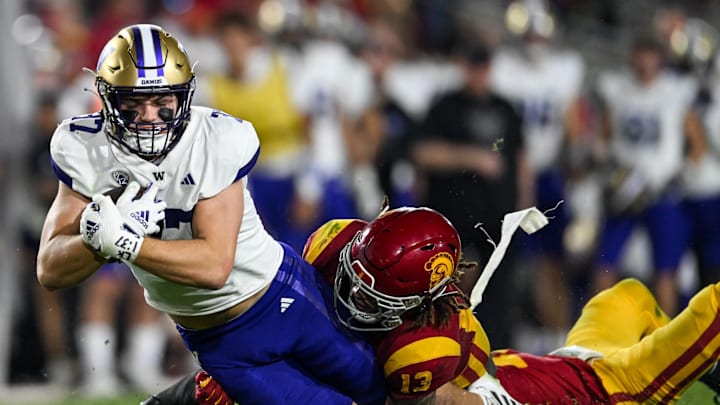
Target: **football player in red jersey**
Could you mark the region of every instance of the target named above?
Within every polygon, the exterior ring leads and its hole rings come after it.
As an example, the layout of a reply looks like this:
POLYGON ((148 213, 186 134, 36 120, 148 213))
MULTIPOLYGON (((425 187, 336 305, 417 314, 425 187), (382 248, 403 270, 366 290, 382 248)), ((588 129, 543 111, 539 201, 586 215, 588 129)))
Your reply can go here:
MULTIPOLYGON (((391 404, 434 404, 437 394, 450 403, 495 404, 462 390, 487 373, 485 367, 488 361, 489 344, 486 334, 472 313, 467 298, 455 284, 460 271, 473 269, 477 264, 460 261, 461 243, 456 230, 446 218, 436 211, 426 208, 401 208, 384 212, 370 223, 357 219, 329 221, 312 234, 304 247, 303 256, 334 286, 336 312, 341 323, 350 329, 363 332, 374 345, 376 356, 384 368, 391 404)), ((195 378, 197 402, 201 404, 232 404, 219 385, 201 371, 195 378)), ((158 394, 155 399, 147 399, 146 404, 163 404, 179 390, 172 387, 169 391, 158 394)), ((183 380, 186 392, 190 391, 193 380, 188 378, 183 380)))
POLYGON ((303 256, 334 284, 336 314, 341 323, 351 329, 363 332, 373 344, 379 364, 383 365, 389 392, 395 403, 427 403, 418 401, 433 398, 437 389, 449 382, 464 388, 486 373, 489 349, 487 336, 469 308, 468 300, 455 284, 458 272, 477 265, 460 261, 461 243, 456 230, 445 217, 433 210, 425 208, 402 208, 385 212, 369 223, 357 220, 330 221, 315 232, 306 243, 303 256))
MULTIPOLYGON (((334 284, 336 307, 340 322, 353 329, 364 331, 375 346, 376 356, 384 368, 392 403, 409 404, 446 403, 505 404, 607 404, 674 403, 687 387, 703 375, 720 357, 720 283, 703 288, 690 302, 687 308, 672 320, 660 310, 651 292, 637 280, 627 279, 598 294, 589 301, 568 336, 566 346, 548 355, 540 356, 508 350, 496 350, 488 357, 489 344, 480 324, 473 317, 466 300, 455 285, 458 268, 472 270, 474 265, 458 263, 460 242, 450 224, 440 214, 428 209, 406 208, 386 212, 368 224, 359 220, 336 220, 326 223, 309 238, 302 255, 334 284), (485 372, 492 368, 499 384, 485 372)), ((196 378, 196 388, 192 379, 186 379, 186 398, 194 394, 199 405, 231 404, 221 387, 202 371, 196 378)), ((159 400, 153 404, 171 403, 159 400)))

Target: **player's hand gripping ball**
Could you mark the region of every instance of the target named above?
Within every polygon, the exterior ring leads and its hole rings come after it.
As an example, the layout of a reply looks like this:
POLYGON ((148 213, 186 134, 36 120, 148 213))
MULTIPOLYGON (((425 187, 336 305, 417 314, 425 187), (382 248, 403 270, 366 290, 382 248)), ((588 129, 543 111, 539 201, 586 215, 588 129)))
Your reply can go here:
POLYGON ((160 227, 165 217, 166 202, 156 200, 158 189, 157 183, 151 183, 144 191, 137 182, 133 181, 128 185, 126 190, 117 199, 116 205, 124 219, 126 226, 134 233, 140 236, 152 235, 161 231, 160 227))
POLYGON ((143 237, 135 234, 127 230, 122 216, 116 206, 108 196, 96 194, 81 214, 79 230, 85 244, 92 248, 98 255, 106 259, 134 262, 142 245, 143 237))

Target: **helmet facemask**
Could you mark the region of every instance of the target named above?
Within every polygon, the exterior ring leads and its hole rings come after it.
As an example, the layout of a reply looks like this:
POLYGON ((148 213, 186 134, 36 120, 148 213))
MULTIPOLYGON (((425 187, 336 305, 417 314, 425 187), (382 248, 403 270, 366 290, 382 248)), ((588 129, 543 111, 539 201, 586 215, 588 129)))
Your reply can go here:
POLYGON ((99 77, 97 87, 103 103, 103 109, 106 119, 110 124, 110 134, 111 138, 132 152, 145 159, 152 160, 163 156, 171 150, 179 140, 186 126, 190 116, 190 105, 195 88, 195 81, 194 77, 189 83, 178 85, 151 87, 113 87, 99 77), (127 103, 127 100, 141 100, 146 97, 152 100, 163 99, 169 96, 175 99, 174 108, 160 108, 158 114, 161 122, 144 122, 136 120, 137 112, 130 110, 123 109, 122 105, 127 103))
POLYGON ((388 331, 396 328, 403 323, 402 315, 411 310, 440 297, 445 295, 445 290, 451 279, 447 277, 423 295, 412 295, 399 297, 385 294, 374 288, 375 279, 359 260, 353 260, 351 256, 352 241, 344 247, 340 254, 340 259, 335 279, 334 292, 336 312, 342 324, 351 329, 361 331, 388 331))

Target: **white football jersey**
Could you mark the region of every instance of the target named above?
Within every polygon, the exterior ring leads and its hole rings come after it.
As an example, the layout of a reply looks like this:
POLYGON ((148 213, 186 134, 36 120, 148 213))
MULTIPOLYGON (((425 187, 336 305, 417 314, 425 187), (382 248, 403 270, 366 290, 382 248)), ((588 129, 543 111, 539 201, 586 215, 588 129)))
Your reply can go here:
POLYGON ((356 119, 371 105, 374 87, 369 69, 361 60, 353 56, 342 44, 333 41, 317 40, 305 45, 296 78, 293 84, 293 98, 300 110, 311 119, 309 131, 310 139, 311 166, 322 174, 330 178, 344 175, 348 162, 343 130, 342 115, 356 119))
POLYGON ((490 75, 490 83, 494 91, 508 99, 518 107, 523 117, 523 133, 526 144, 525 148, 531 168, 537 173, 541 173, 555 164, 559 157, 565 134, 565 117, 570 106, 580 93, 585 75, 585 65, 579 55, 570 51, 563 51, 549 48, 542 54, 531 59, 517 50, 508 48, 499 50, 493 58, 490 75))
POLYGON ((690 197, 705 197, 714 196, 720 193, 720 82, 712 90, 712 101, 705 111, 702 120, 706 132, 708 147, 708 151, 698 163, 686 162, 683 172, 682 182, 684 189, 686 195, 690 197))
MULTIPOLYGON (((190 121, 182 137, 161 163, 157 165, 125 151, 109 141, 105 133, 106 127, 98 113, 68 119, 60 124, 51 140, 51 155, 58 178, 75 191, 89 198, 96 193, 103 193, 134 180, 145 186, 152 182, 159 183, 158 198, 167 202, 166 216, 161 236, 162 240, 187 240, 193 237, 191 224, 195 205, 202 199, 213 197, 237 181, 246 182, 246 175, 256 162, 259 151, 259 141, 252 124, 218 111, 203 107, 192 107, 190 121)), ((244 194, 244 212, 238 237, 234 267, 224 287, 218 290, 196 288, 167 281, 131 264, 132 271, 145 290, 146 301, 152 306, 170 314, 189 316, 215 313, 233 306, 254 294, 272 281, 282 260, 283 252, 281 245, 268 234, 261 223, 247 188, 244 194)))
POLYGON ((598 80, 598 93, 603 100, 610 115, 612 133, 609 152, 618 162, 630 168, 635 168, 647 180, 650 187, 655 190, 660 190, 678 175, 683 163, 684 149, 684 120, 695 93, 695 86, 692 80, 667 73, 663 73, 647 86, 637 82, 630 71, 601 74, 598 80))
POLYGON ((383 76, 382 89, 391 99, 395 101, 414 119, 420 121, 425 117, 434 100, 440 95, 461 87, 463 80, 463 73, 457 64, 446 61, 436 61, 428 58, 409 61, 402 61, 392 64, 383 76))

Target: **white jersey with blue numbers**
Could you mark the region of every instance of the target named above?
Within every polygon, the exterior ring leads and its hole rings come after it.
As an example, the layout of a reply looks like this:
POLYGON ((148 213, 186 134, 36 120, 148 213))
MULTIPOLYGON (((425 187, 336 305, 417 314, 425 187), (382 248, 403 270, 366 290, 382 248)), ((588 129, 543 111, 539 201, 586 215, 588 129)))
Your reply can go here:
MULTIPOLYGON (((193 239, 191 223, 195 206, 199 200, 213 197, 237 181, 247 182, 246 176, 256 162, 259 152, 258 137, 251 123, 237 119, 222 112, 202 107, 192 107, 189 124, 176 146, 170 151, 162 162, 156 165, 125 151, 109 140, 105 134, 106 127, 98 113, 69 119, 60 124, 51 140, 51 152, 53 167, 59 179, 75 191, 89 198, 96 193, 104 193, 134 180, 145 186, 152 182, 159 183, 158 198, 167 202, 166 216, 161 235, 162 240, 182 240, 193 239)), ((173 315, 195 316, 215 313, 231 307, 253 295, 272 281, 282 261, 283 251, 281 245, 266 232, 257 213, 249 192, 245 188, 243 218, 238 236, 234 267, 224 287, 216 290, 192 287, 165 280, 131 264, 132 272, 144 288, 147 302, 157 309, 173 315)))
POLYGON ((570 106, 579 95, 582 87, 585 71, 584 62, 576 53, 548 48, 542 53, 531 58, 517 50, 508 48, 500 50, 493 59, 490 75, 490 83, 494 91, 508 99, 517 107, 523 118, 523 132, 526 152, 530 166, 536 173, 540 173, 552 167, 559 159, 565 134, 565 117, 570 106))
POLYGON ((661 190, 678 175, 683 163, 684 149, 684 121, 695 92, 694 81, 668 73, 663 73, 647 86, 639 83, 629 71, 601 74, 598 80, 598 92, 610 115, 611 132, 610 153, 619 163, 627 167, 634 168, 648 181, 648 185, 655 190, 661 190))
POLYGON ((701 118, 706 131, 708 150, 704 155, 699 162, 686 162, 683 173, 683 186, 685 194, 692 198, 700 198, 716 196, 720 193, 720 83, 716 83, 711 90, 711 102, 705 110, 701 118))

